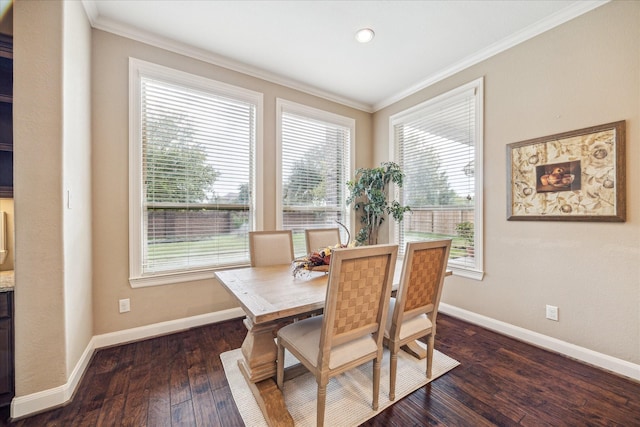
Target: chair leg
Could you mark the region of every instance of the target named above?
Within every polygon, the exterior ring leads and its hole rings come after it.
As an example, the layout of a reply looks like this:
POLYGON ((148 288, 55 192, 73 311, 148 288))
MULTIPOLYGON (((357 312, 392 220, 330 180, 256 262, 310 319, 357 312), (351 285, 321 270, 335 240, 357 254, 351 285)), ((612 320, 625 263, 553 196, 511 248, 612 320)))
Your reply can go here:
POLYGON ((381 365, 380 358, 374 359, 373 367, 373 399, 372 406, 373 410, 378 410, 379 402, 380 375, 381 365))
POLYGON ((321 380, 318 384, 317 401, 317 427, 321 427, 324 425, 324 421, 326 401, 326 393, 327 383, 321 380))
POLYGON ((279 338, 277 340, 277 360, 276 364, 277 372, 276 371, 277 387, 281 390, 283 390, 284 372, 284 354, 285 350, 279 338))
POLYGON ((390 346, 390 384, 389 399, 393 402, 395 399, 396 376, 397 370, 397 351, 390 346))
POLYGON ((428 338, 427 351, 426 364, 427 362, 426 374, 428 379, 431 379, 432 375, 432 369, 433 355, 435 340, 434 333, 430 334, 428 338))

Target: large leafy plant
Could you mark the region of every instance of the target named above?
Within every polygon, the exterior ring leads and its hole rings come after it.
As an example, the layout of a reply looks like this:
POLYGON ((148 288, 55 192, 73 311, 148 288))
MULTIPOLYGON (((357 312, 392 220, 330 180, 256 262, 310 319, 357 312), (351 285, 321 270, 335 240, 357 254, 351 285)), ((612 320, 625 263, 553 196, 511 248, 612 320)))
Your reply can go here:
POLYGON ((455 226, 456 232, 460 238, 462 238, 464 242, 466 247, 474 247, 474 223, 467 221, 456 224, 455 226))
POLYGON ((360 214, 360 219, 362 227, 357 234, 355 240, 358 245, 367 245, 377 244, 379 228, 387 216, 391 216, 396 221, 402 221, 404 213, 410 210, 410 206, 403 206, 396 200, 389 202, 387 198, 390 182, 401 188, 403 184, 404 174, 397 163, 391 162, 386 162, 375 168, 361 168, 356 170, 354 179, 347 183, 350 194, 347 200, 347 204, 353 204, 355 211, 360 214))

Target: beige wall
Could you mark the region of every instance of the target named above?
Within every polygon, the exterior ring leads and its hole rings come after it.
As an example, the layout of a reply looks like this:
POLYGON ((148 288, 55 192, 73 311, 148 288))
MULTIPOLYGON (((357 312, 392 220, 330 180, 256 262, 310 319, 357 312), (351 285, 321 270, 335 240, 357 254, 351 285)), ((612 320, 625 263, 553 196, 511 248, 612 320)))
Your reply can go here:
POLYGON ((388 122, 391 115, 482 76, 485 80, 484 125, 484 182, 485 278, 481 282, 454 276, 447 279, 442 302, 636 364, 640 361, 640 201, 638 190, 640 169, 636 166, 640 160, 640 2, 620 2, 616 0, 404 99, 374 114, 375 161, 387 160, 388 154, 388 122), (610 122, 627 120, 627 223, 506 222, 506 144, 610 122), (545 304, 558 305, 560 321, 555 322, 544 319, 545 304))
POLYGON ((371 115, 366 113, 284 87, 102 31, 93 30, 92 90, 93 138, 92 158, 93 230, 94 335, 237 307, 235 303, 214 279, 169 285, 132 289, 128 280, 128 57, 133 57, 264 93, 264 229, 275 229, 275 182, 276 98, 282 98, 356 119, 356 167, 369 165, 371 161, 371 115), (118 313, 118 301, 122 298, 130 298, 131 312, 123 314, 118 313))
POLYGON ((38 2, 20 1, 15 3, 14 17, 14 187, 16 250, 15 261, 15 357, 16 395, 20 396, 60 386, 66 382, 64 291, 63 196, 62 185, 63 146, 62 73, 63 45, 62 41, 63 7, 61 2, 38 2))

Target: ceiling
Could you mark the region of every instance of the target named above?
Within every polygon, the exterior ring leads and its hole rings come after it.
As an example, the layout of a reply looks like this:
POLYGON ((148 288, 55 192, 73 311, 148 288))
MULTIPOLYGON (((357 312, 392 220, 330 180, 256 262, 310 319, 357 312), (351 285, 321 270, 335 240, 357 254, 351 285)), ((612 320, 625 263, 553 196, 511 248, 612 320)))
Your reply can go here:
POLYGON ((451 1, 302 1, 104 0, 82 0, 93 27, 108 31, 201 59, 274 82, 283 84, 366 111, 373 112, 439 80, 578 16, 605 3, 597 0, 451 1), (371 27, 376 33, 374 40, 367 44, 357 43, 354 36, 357 29, 371 27))

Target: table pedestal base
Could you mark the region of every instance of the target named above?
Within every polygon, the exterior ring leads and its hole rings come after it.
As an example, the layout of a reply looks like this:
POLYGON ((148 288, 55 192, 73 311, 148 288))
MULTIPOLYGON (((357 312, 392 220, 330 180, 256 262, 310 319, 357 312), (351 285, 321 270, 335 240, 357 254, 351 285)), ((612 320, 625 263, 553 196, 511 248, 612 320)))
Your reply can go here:
POLYGON ((427 354, 427 350, 425 346, 422 342, 416 340, 408 343, 400 348, 409 354, 414 357, 421 360, 426 358, 427 354))
POLYGON ((286 407, 283 394, 278 388, 274 379, 276 375, 277 346, 274 340, 275 332, 278 328, 278 323, 268 323, 257 325, 245 317, 244 323, 248 331, 242 346, 243 359, 238 361, 239 367, 269 426, 293 426, 294 422, 286 407))
POLYGON ((276 325, 269 323, 257 325, 253 324, 250 319, 245 318, 244 323, 248 331, 247 335, 242 345, 242 353, 244 357, 244 368, 249 381, 253 383, 276 376, 276 370, 277 346, 274 340, 274 332, 276 325))
POLYGON ((294 427, 294 422, 285 404, 284 397, 273 378, 270 378, 256 382, 251 381, 247 372, 244 361, 240 360, 238 363, 239 367, 245 378, 263 414, 268 425, 273 427, 277 426, 288 427, 294 427))

